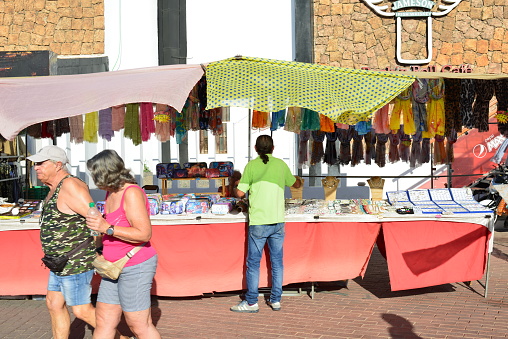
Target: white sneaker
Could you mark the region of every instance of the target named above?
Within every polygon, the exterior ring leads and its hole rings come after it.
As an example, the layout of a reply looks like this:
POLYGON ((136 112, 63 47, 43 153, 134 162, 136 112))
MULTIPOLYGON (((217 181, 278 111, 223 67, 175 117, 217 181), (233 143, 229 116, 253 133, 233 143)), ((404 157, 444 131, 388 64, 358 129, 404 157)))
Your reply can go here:
POLYGON ((253 305, 249 305, 247 301, 243 301, 236 305, 230 308, 230 310, 234 312, 251 313, 256 313, 260 310, 259 309, 258 303, 257 303, 253 305))
POLYGON ((280 302, 275 302, 267 301, 267 304, 271 307, 273 311, 279 311, 281 309, 281 305, 280 302))

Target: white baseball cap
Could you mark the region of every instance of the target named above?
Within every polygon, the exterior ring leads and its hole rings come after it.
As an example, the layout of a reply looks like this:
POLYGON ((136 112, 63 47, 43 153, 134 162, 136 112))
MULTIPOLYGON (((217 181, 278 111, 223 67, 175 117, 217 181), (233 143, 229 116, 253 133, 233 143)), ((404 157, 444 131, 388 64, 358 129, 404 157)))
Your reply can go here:
POLYGON ((64 164, 68 163, 68 159, 65 151, 57 146, 50 145, 44 147, 35 154, 31 156, 27 157, 30 161, 35 162, 42 162, 48 160, 52 160, 61 162, 64 164))

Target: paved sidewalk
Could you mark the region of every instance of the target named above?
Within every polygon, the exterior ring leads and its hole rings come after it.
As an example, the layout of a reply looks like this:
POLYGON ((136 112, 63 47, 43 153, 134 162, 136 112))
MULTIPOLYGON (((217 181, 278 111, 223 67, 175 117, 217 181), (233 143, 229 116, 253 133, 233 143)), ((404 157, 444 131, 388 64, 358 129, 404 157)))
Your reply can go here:
MULTIPOLYGON (((462 282, 406 291, 391 292, 386 262, 375 248, 364 279, 357 278, 349 281, 346 287, 339 283, 319 283, 316 287, 315 299, 311 299, 307 294, 283 297, 282 311, 274 312, 266 304, 260 304, 260 311, 256 314, 241 314, 230 312, 229 308, 239 301, 239 295, 234 293, 200 298, 153 298, 152 316, 163 338, 389 338, 508 338, 508 228, 502 228, 502 222, 498 222, 494 250, 491 257, 488 298, 484 298, 486 280, 472 282, 470 288, 462 282)), ((44 301, 30 300, 0 300, 0 338, 51 338, 50 320, 44 301)), ((92 338, 92 332, 81 321, 73 320, 71 338, 92 338)), ((308 284, 298 285, 308 290, 308 284)))

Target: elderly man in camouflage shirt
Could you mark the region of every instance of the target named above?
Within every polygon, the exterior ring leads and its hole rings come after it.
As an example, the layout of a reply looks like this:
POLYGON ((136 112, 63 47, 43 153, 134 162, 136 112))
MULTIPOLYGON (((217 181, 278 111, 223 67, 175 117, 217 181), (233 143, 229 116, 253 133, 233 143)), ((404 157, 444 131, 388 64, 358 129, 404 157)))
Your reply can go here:
MULTIPOLYGON (((40 222, 40 237, 43 250, 46 255, 61 256, 82 244, 90 238, 90 232, 86 225, 86 216, 89 204, 92 200, 87 186, 82 180, 69 174, 66 167, 68 159, 64 150, 56 146, 45 146, 37 153, 27 158, 33 162, 38 179, 51 189, 44 201, 40 222)), ((95 314, 95 309, 91 303, 91 282, 94 272, 92 262, 95 257, 95 245, 93 241, 75 254, 71 255, 63 270, 59 272, 50 271, 46 301, 51 318, 53 339, 68 338, 70 333, 70 315, 67 308, 69 305, 76 317, 95 327, 96 323, 95 314)))

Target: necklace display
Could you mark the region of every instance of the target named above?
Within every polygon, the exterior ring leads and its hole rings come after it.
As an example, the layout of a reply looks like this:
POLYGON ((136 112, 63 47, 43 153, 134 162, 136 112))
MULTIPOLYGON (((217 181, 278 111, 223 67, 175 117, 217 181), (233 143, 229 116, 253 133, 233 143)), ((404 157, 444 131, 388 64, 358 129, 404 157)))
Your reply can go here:
POLYGON ((383 188, 384 184, 384 179, 378 176, 374 176, 367 180, 368 183, 371 188, 383 188))
POLYGON ((331 176, 328 176, 321 180, 323 187, 324 193, 324 197, 326 201, 331 201, 336 199, 336 192, 339 182, 340 184, 340 180, 335 177, 331 176))

